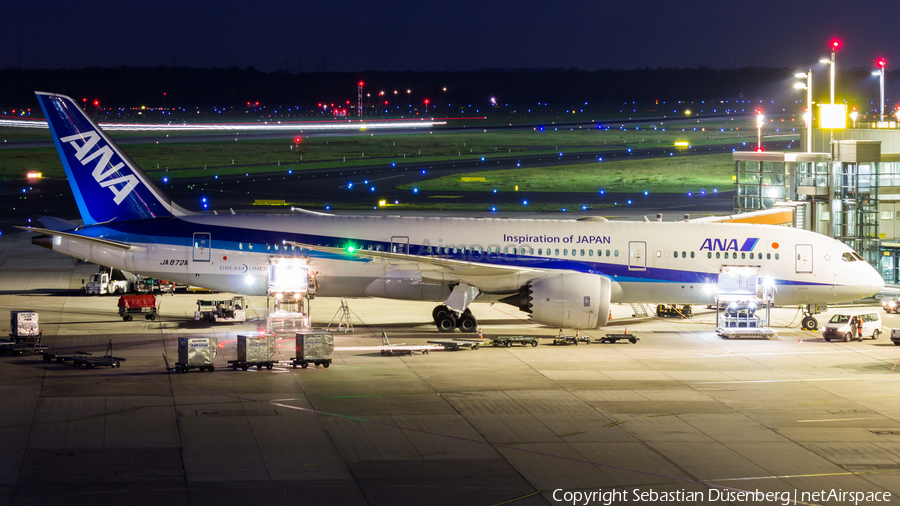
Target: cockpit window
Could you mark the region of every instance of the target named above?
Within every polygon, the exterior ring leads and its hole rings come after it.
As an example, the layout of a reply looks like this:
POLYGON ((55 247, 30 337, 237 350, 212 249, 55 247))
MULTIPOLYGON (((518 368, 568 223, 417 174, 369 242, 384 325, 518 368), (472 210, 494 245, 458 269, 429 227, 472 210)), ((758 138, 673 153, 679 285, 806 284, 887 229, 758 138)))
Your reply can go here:
POLYGON ((856 261, 856 260, 852 254, 848 252, 844 252, 841 257, 843 261, 847 262, 851 262, 856 261))
POLYGON ((853 255, 857 260, 864 261, 865 261, 858 253, 854 252, 853 251, 853 255))
POLYGON ((849 322, 850 318, 848 315, 844 315, 838 314, 836 315, 835 315, 831 318, 830 323, 845 323, 849 322))

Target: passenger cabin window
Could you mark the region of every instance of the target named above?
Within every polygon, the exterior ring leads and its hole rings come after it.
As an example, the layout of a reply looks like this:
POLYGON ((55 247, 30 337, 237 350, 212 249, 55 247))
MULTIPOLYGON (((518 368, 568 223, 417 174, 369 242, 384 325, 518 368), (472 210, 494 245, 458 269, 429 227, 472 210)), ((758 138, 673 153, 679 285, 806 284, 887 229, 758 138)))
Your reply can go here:
POLYGON ((614 250, 614 256, 617 257, 619 256, 619 254, 618 250, 614 250))
POLYGON ((242 250, 243 248, 243 243, 239 243, 239 250, 242 250))
POLYGON ((581 250, 580 251, 580 256, 585 256, 585 250, 583 249, 581 250))
POLYGON ((559 256, 559 249, 555 249, 555 256, 559 256))
POLYGON ((775 253, 775 260, 778 260, 779 258, 779 253, 775 253))
POLYGON ((746 259, 746 254, 742 252, 741 255, 741 259, 746 259))
POLYGON ((720 253, 719 252, 715 252, 717 253, 715 254, 717 259, 721 258, 720 257, 720 253))
POLYGON ((593 256, 593 250, 588 250, 588 256, 593 256))

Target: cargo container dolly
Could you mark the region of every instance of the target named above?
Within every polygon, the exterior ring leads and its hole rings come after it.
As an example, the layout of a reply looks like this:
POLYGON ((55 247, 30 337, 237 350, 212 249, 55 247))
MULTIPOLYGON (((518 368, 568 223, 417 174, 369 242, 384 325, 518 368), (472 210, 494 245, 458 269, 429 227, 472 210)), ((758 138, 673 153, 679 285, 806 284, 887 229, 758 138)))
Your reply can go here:
POLYGON ((296 356, 291 360, 292 367, 296 368, 298 365, 305 370, 310 363, 316 366, 322 365, 325 369, 329 367, 332 361, 330 356, 334 349, 334 337, 332 332, 298 332, 296 335, 296 356))
POLYGON ((163 356, 166 364, 167 372, 185 373, 192 369, 197 369, 202 372, 203 371, 213 372, 215 369, 214 361, 217 355, 218 345, 216 337, 179 337, 178 354, 178 360, 173 367, 169 367, 168 359, 165 354, 163 356))
POLYGON ((259 370, 266 369, 270 370, 279 362, 273 359, 275 351, 275 336, 272 334, 261 334, 257 335, 237 335, 237 360, 231 360, 227 361, 232 370, 236 370, 241 369, 245 371, 252 367, 256 367, 259 370))
POLYGON ((531 336, 497 336, 495 337, 489 338, 492 345, 496 347, 499 346, 512 347, 513 344, 520 344, 524 346, 530 345, 535 348, 538 344, 538 338, 531 336))

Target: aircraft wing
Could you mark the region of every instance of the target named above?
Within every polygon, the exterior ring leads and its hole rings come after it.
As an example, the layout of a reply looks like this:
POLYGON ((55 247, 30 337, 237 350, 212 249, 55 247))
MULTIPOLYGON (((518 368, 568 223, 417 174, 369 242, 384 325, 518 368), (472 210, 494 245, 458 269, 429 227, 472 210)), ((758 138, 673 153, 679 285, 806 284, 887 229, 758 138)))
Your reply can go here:
POLYGON ((121 242, 98 238, 90 237, 68 232, 55 231, 49 229, 34 227, 28 227, 16 226, 15 228, 30 232, 34 232, 51 236, 56 235, 63 236, 74 239, 82 240, 99 244, 108 247, 121 250, 140 251, 147 249, 141 246, 134 246, 130 244, 121 242))
POLYGON ((524 272, 542 272, 542 269, 537 269, 510 265, 478 263, 461 260, 443 258, 436 256, 424 256, 401 253, 356 249, 358 250, 351 250, 344 248, 328 247, 288 241, 284 241, 286 244, 315 251, 354 258, 365 258, 373 260, 383 260, 393 264, 417 264, 419 270, 437 270, 455 274, 459 276, 487 276, 506 275, 524 272))

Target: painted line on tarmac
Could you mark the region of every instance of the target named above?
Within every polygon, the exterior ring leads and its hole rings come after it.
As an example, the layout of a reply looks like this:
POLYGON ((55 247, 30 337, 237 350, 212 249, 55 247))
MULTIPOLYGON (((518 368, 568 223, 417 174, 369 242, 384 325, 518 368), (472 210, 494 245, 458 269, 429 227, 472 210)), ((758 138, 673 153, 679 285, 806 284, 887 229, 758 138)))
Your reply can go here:
POLYGON ((830 422, 854 421, 881 419, 887 418, 883 416, 877 416, 875 417, 854 418, 834 419, 826 419, 804 420, 797 420, 798 423, 807 423, 830 422))

